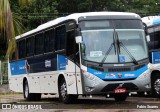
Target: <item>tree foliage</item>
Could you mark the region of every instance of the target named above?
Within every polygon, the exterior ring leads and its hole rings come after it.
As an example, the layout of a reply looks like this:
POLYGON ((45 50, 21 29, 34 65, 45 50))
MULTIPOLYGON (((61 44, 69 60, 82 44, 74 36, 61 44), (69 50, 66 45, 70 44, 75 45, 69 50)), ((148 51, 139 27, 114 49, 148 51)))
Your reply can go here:
POLYGON ((62 13, 64 12, 65 13, 81 12, 96 11, 129 11, 138 13, 142 13, 159 12, 160 10, 160 1, 158 0, 56 0, 60 2, 58 2, 58 11, 62 13))
MULTIPOLYGON (((1 45, 2 49, 4 47, 2 46, 4 43, 4 42, 8 44, 8 47, 7 54, 11 53, 12 51, 16 49, 15 38, 14 39, 15 35, 14 27, 13 23, 13 19, 10 7, 9 1, 7 0, 1 0, 0 3, 0 27, 1 37, 0 39, 2 40, 1 43, 2 43, 1 45)), ((1 53, 3 53, 2 51, 1 53)))
POLYGON ((20 15, 23 19, 23 21, 22 22, 25 27, 25 31, 27 31, 35 28, 39 25, 54 19, 55 18, 59 16, 57 16, 58 12, 56 8, 57 8, 57 2, 54 0, 36 0, 32 1, 32 3, 26 6, 24 5, 20 6, 18 10, 15 7, 13 11, 18 15, 20 15))
POLYGON ((1 30, 0 37, 0 55, 4 54, 5 50, 8 48, 8 53, 15 49, 16 48, 14 36, 27 31, 31 30, 44 23, 60 16, 68 15, 68 14, 80 12, 103 11, 119 11, 134 12, 140 14, 141 16, 152 15, 158 14, 160 10, 160 1, 158 0, 0 0, 0 32, 1 30), (6 47, 7 44, 9 47, 6 47))
MULTIPOLYGON (((4 55, 4 52, 6 52, 5 54, 12 56, 10 55, 16 50, 16 46, 15 35, 19 33, 18 32, 20 33, 21 24, 19 20, 21 17, 17 15, 14 15, 11 10, 10 3, 12 2, 13 4, 13 1, 7 0, 0 0, 0 50, 3 50, 0 52, 0 56, 4 55)), ((23 0, 24 1, 28 1, 29 4, 29 0, 23 0)), ((21 4, 25 3, 26 2, 21 2, 21 4)), ((18 0, 21 1, 22 1, 22 0, 18 0)), ((15 1, 16 3, 16 0, 15 1)))

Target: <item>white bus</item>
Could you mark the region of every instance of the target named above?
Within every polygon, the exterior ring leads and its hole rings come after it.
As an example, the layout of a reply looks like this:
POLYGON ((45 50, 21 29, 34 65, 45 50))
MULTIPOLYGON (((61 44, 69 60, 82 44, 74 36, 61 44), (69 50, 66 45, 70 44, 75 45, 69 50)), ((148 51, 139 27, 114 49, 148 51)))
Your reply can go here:
POLYGON ((147 39, 149 51, 149 59, 152 64, 152 69, 151 76, 152 82, 151 80, 152 86, 151 93, 152 91, 152 96, 156 97, 160 97, 160 15, 158 16, 151 16, 143 17, 142 20, 145 24, 146 25, 146 29, 149 35, 147 39))
POLYGON ((9 63, 9 86, 11 90, 18 92, 23 92, 25 100, 40 100, 42 93, 58 94, 61 101, 65 103, 69 103, 77 99, 78 95, 105 95, 114 97, 116 101, 124 101, 127 97, 129 92, 141 92, 150 91, 151 86, 150 83, 150 70, 148 65, 149 61, 148 56, 148 52, 145 34, 140 16, 134 13, 112 12, 90 12, 86 13, 77 13, 62 17, 41 25, 35 29, 16 37, 18 48, 18 52, 15 53, 9 63))

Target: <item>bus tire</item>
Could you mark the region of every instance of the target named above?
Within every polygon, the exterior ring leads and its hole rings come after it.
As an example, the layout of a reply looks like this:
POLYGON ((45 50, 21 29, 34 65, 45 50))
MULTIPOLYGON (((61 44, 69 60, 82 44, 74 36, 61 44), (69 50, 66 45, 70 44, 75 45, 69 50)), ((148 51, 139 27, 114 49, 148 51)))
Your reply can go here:
POLYGON ((30 101, 37 101, 41 99, 41 94, 39 93, 29 93, 29 87, 27 79, 24 83, 23 88, 23 95, 25 100, 30 101))
POLYGON ((160 74, 156 73, 158 74, 152 74, 154 75, 151 80, 151 84, 152 94, 153 97, 157 97, 160 98, 160 74))
POLYGON ((59 94, 59 100, 66 104, 73 103, 78 97, 78 95, 75 95, 67 94, 67 87, 65 79, 63 78, 60 82, 58 86, 59 94))
POLYGON ((118 102, 121 101, 125 101, 127 99, 128 95, 127 93, 125 94, 117 93, 119 94, 114 94, 113 96, 116 102, 117 100, 118 102))

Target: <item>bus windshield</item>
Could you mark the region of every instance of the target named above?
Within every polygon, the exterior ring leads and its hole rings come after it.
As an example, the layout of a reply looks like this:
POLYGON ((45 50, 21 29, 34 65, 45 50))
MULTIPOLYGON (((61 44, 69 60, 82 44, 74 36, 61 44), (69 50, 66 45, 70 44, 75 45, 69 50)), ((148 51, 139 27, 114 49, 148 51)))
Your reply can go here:
POLYGON ((106 63, 118 63, 133 62, 133 59, 137 61, 148 58, 147 48, 144 31, 142 23, 140 20, 106 20, 104 21, 83 21, 80 23, 81 31, 83 39, 83 43, 81 44, 82 54, 82 59, 84 60, 96 62, 101 63, 101 62, 106 63), (114 37, 118 37, 118 41, 124 46, 119 46, 116 41, 114 37), (128 51, 129 53, 131 55, 128 55, 128 51))

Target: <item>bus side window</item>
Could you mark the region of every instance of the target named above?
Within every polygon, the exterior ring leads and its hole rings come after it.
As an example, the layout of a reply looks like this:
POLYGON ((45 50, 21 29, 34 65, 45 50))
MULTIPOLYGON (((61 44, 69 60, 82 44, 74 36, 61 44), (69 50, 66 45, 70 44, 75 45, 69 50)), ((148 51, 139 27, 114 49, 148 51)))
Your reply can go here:
POLYGON ((65 50, 66 48, 66 30, 65 26, 61 26, 61 27, 56 28, 56 37, 55 50, 57 51, 61 50, 65 50))
POLYGON ((26 44, 25 39, 20 41, 19 40, 19 45, 18 50, 19 48, 18 52, 19 50, 19 59, 25 58, 26 54, 26 44))
POLYGON ((26 39, 26 55, 29 56, 33 56, 34 54, 34 37, 30 37, 26 39))
POLYGON ((54 29, 50 30, 49 30, 44 33, 44 38, 45 44, 44 48, 45 46, 45 53, 50 52, 54 50, 54 29))
MULTIPOLYGON (((67 56, 71 56, 71 55, 74 56, 74 50, 75 36, 75 31, 73 30, 68 32, 67 33, 67 45, 65 46, 67 46, 66 50, 66 54, 67 56)), ((74 57, 70 57, 72 58, 74 57)))
POLYGON ((41 33, 35 36, 35 53, 36 55, 41 54, 45 53, 44 52, 44 40, 43 33, 41 33))

